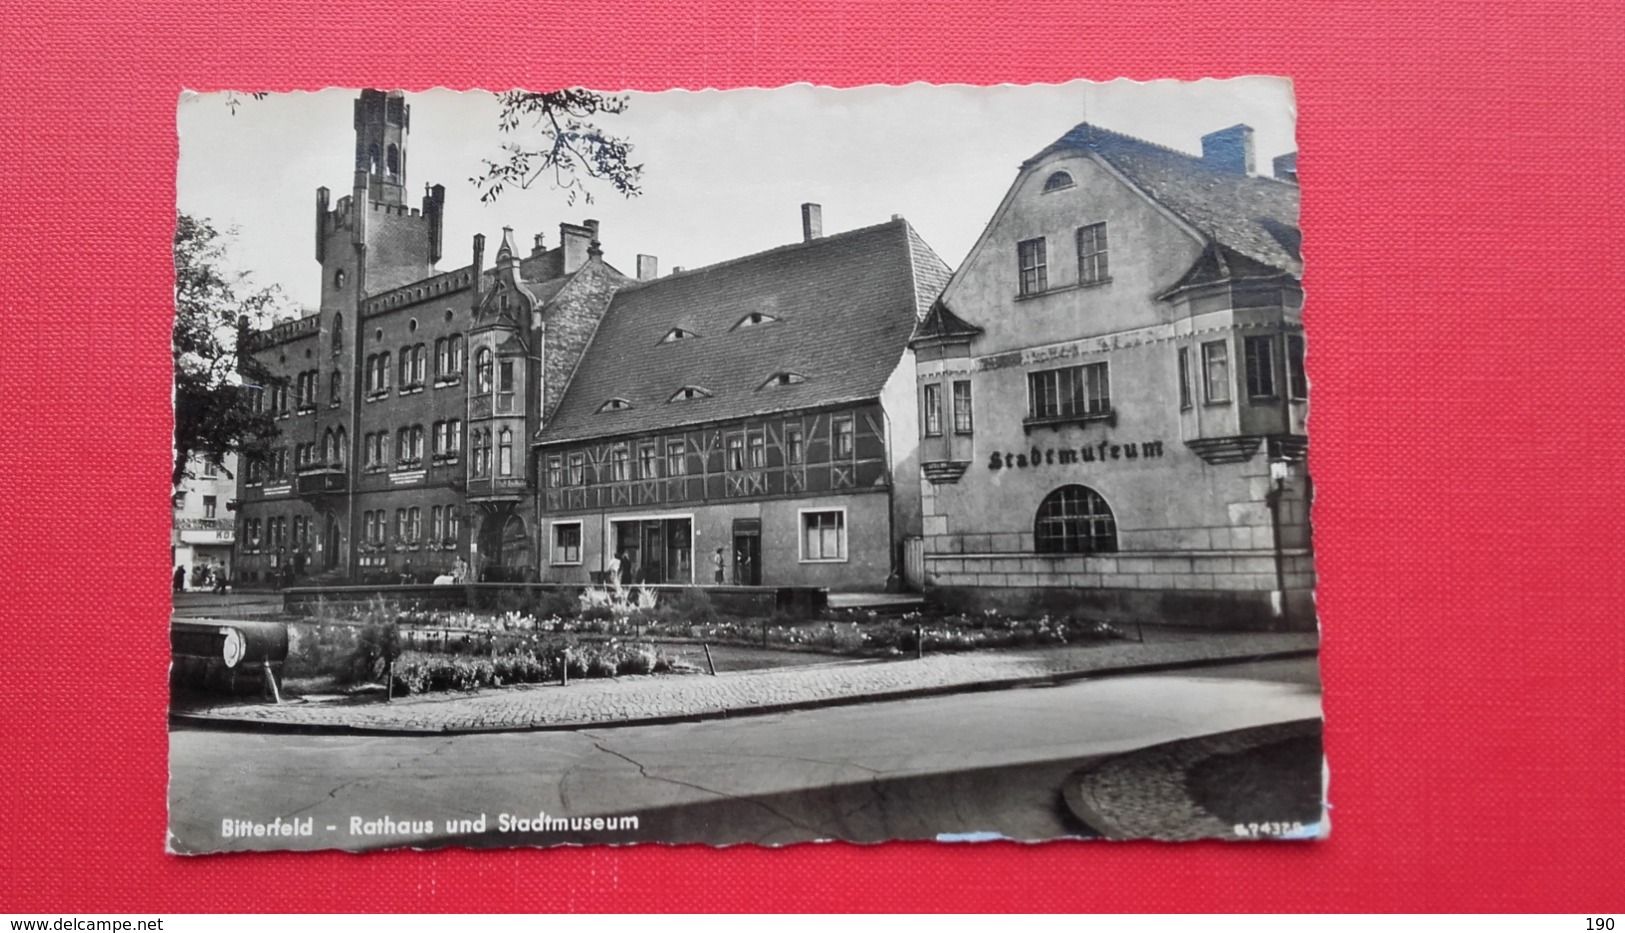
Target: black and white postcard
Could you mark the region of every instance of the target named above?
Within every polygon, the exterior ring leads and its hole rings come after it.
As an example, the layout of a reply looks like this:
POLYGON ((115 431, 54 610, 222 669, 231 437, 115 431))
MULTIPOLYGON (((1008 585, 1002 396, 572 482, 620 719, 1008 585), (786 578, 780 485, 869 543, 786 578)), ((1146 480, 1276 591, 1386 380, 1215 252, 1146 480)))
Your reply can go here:
POLYGON ((1291 81, 1262 77, 1188 82, 668 91, 185 93, 179 102, 169 850, 175 853, 647 843, 784 844, 816 840, 1319 839, 1329 832, 1321 727, 1299 188, 1291 81))

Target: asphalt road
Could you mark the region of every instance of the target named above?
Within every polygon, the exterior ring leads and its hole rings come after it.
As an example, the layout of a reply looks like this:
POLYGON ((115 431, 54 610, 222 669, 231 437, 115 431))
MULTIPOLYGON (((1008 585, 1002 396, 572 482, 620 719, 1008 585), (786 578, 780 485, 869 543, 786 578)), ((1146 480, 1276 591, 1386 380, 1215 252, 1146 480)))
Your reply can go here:
POLYGON ((1088 834, 1060 802, 1060 786, 1067 774, 1096 757, 1193 736, 1320 715, 1320 696, 1314 658, 1216 667, 1194 672, 1099 678, 1056 687, 970 694, 668 726, 438 737, 345 737, 246 734, 179 730, 171 734, 170 847, 179 852, 457 845, 488 846, 647 841, 776 844, 832 838, 861 841, 983 833, 1024 840, 1088 834), (512 824, 513 819, 637 817, 637 828, 512 824), (281 820, 311 835, 252 835, 255 823, 277 832, 281 820), (247 821, 249 836, 225 835, 227 821, 247 821))

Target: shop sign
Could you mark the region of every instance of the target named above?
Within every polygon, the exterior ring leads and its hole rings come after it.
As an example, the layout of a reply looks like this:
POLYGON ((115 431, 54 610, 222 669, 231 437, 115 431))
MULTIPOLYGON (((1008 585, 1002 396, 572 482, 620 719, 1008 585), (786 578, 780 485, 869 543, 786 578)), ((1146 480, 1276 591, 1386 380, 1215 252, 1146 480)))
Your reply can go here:
POLYGON ((292 490, 291 484, 285 484, 276 486, 269 486, 265 488, 264 493, 266 497, 282 496, 289 495, 292 490))
POLYGON ((426 478, 426 470, 419 469, 409 471, 395 472, 390 474, 390 481, 392 485, 406 485, 420 483, 426 478))
POLYGON ((1073 448, 1042 448, 1035 446, 1027 450, 1016 452, 993 451, 987 464, 989 470, 1024 469, 1033 467, 1127 460, 1131 461, 1159 459, 1163 456, 1164 447, 1161 441, 1119 443, 1103 441, 1096 444, 1073 448))

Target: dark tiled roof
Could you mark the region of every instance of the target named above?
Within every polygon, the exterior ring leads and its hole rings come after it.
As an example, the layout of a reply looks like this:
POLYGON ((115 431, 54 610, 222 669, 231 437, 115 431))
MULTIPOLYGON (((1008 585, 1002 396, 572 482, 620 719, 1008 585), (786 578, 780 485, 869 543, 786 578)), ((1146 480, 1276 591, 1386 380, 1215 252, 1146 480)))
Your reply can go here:
POLYGON ((1189 287, 1205 284, 1246 279, 1259 279, 1280 278, 1288 274, 1274 267, 1266 265, 1217 243, 1208 242, 1197 260, 1177 282, 1163 293, 1164 298, 1189 287))
POLYGON ((910 340, 911 345, 924 341, 974 337, 983 333, 983 329, 967 322, 952 312, 940 298, 931 304, 925 317, 916 326, 910 340))
POLYGON ((1277 269, 1299 276, 1302 264, 1296 248, 1299 220, 1300 188, 1288 182, 1219 170, 1195 156, 1085 123, 1074 128, 1036 156, 1028 164, 1065 150, 1096 152, 1129 180, 1132 184, 1211 239, 1239 253, 1277 269))
POLYGON ((924 309, 921 294, 934 295, 950 271, 904 220, 888 222, 622 288, 604 316, 553 418, 538 438, 545 443, 634 433, 878 397, 884 383, 901 362, 911 330, 924 309), (805 382, 763 388, 763 382, 782 371, 805 375, 805 382), (705 389, 710 398, 668 402, 685 385, 705 389), (619 397, 632 403, 627 411, 599 412, 605 400, 619 397), (663 344, 660 340, 675 327, 699 336, 663 344), (735 327, 754 311, 775 320, 755 326, 735 327))

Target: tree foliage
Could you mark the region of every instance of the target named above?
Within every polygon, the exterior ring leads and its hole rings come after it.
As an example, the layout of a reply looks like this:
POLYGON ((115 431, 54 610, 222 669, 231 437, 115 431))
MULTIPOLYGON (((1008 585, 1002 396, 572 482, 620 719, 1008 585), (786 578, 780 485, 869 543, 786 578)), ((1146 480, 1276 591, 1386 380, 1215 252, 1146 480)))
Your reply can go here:
POLYGON ((179 214, 174 241, 176 277, 176 316, 173 334, 175 382, 175 458, 172 481, 177 484, 188 475, 186 466, 197 456, 223 470, 226 456, 264 457, 279 432, 270 409, 255 411, 254 395, 287 381, 275 376, 242 346, 249 330, 261 327, 286 306, 276 287, 255 288, 244 273, 230 271, 227 262, 228 233, 219 232, 208 220, 179 214))
POLYGON ((565 89, 548 92, 509 91, 500 95, 499 131, 512 137, 501 145, 502 160, 484 159, 485 172, 469 180, 479 188, 481 202, 494 202, 508 186, 524 189, 543 179, 566 193, 567 203, 573 205, 578 197, 590 204, 594 199, 585 179, 600 179, 626 198, 640 195, 643 164, 630 162, 633 147, 626 139, 606 133, 596 123, 597 118, 622 114, 629 104, 628 98, 580 89, 565 89))

